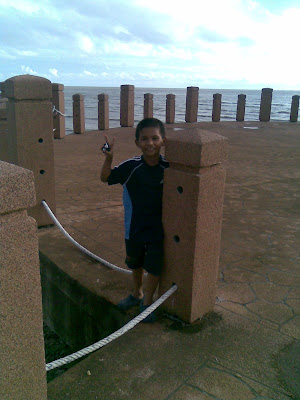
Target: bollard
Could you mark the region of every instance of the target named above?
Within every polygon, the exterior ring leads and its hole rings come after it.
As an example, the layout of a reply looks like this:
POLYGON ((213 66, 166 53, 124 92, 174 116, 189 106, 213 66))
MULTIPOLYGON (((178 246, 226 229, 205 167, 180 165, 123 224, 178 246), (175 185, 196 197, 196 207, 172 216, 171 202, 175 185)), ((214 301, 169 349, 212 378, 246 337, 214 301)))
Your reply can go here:
POLYGON ((120 100, 120 125, 123 127, 132 127, 134 124, 134 86, 132 85, 121 85, 120 100))
POLYGON ((167 124, 171 124, 175 123, 175 95, 173 94, 167 94, 166 97, 166 122, 167 124))
POLYGON ((159 290, 160 294, 164 293, 173 283, 177 283, 178 289, 172 297, 164 304, 167 311, 190 323, 213 310, 216 296, 216 287, 218 271, 225 178, 225 171, 221 163, 227 158, 227 139, 215 133, 195 128, 186 130, 168 130, 168 139, 165 150, 166 159, 170 162, 170 168, 165 170, 163 196, 163 222, 165 238, 164 243, 164 266, 160 282, 159 290))
POLYGON ((109 96, 103 93, 98 95, 98 130, 105 130, 109 129, 109 96))
POLYGON ((238 97, 237 107, 236 116, 236 121, 244 121, 245 113, 246 97, 247 96, 243 94, 239 94, 238 97))
POLYGON ((290 122, 296 122, 298 121, 298 117, 299 101, 299 95, 296 95, 292 96, 291 110, 290 115, 290 122))
POLYGON ((212 121, 214 122, 218 122, 220 121, 221 111, 221 101, 222 95, 219 93, 215 93, 213 96, 213 102, 212 117, 212 121))
POLYGON ((270 121, 271 110, 272 96, 273 89, 269 88, 263 88, 261 93, 261 97, 260 110, 259 119, 261 122, 265 122, 270 121))
POLYGON ((42 299, 39 264, 38 238, 36 221, 27 215, 26 208, 33 206, 35 202, 34 177, 32 172, 15 165, 0 161, 0 283, 0 314, 1 318, 0 329, 0 341, 1 345, 0 360, 0 399, 29 400, 47 400, 47 393, 43 333, 42 299))
POLYGON ((64 116, 60 114, 65 114, 64 93, 64 85, 62 84, 52 83, 52 103, 56 110, 57 110, 61 113, 55 112, 53 114, 53 120, 54 138, 57 139, 61 139, 65 137, 65 116, 64 116))
POLYGON ((144 95, 144 118, 152 118, 153 116, 153 94, 147 93, 145 94, 144 95))
POLYGON ((73 97, 73 129, 75 134, 81 134, 85 133, 85 119, 84 100, 84 96, 80 94, 74 94, 73 97))
POLYGON ((51 82, 44 78, 28 75, 21 75, 9 79, 5 81, 5 92, 8 99, 7 109, 8 127, 8 161, 33 171, 34 175, 37 201, 36 205, 28 211, 29 215, 36 219, 38 226, 45 226, 53 223, 41 203, 45 199, 55 213, 55 187, 54 164, 53 133, 53 125, 52 104, 50 100, 52 97, 52 91, 51 82))
POLYGON ((198 108, 198 103, 199 87, 187 87, 186 100, 186 106, 185 121, 188 122, 197 122, 198 108))

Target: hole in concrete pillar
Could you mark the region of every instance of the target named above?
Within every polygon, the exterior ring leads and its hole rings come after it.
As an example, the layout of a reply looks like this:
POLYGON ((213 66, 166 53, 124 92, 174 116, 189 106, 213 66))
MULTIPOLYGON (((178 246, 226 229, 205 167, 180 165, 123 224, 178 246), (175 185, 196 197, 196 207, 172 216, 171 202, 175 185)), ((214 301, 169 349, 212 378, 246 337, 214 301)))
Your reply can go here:
POLYGON ((177 188, 177 192, 180 194, 184 193, 183 192, 183 190, 182 186, 178 186, 177 188))
POLYGON ((45 172, 45 170, 40 170, 40 174, 44 174, 45 172))
POLYGON ((173 238, 173 240, 177 243, 181 242, 180 241, 180 239, 178 235, 175 235, 173 238))
POLYGON ((38 141, 39 143, 43 143, 43 139, 41 138, 39 138, 38 141))

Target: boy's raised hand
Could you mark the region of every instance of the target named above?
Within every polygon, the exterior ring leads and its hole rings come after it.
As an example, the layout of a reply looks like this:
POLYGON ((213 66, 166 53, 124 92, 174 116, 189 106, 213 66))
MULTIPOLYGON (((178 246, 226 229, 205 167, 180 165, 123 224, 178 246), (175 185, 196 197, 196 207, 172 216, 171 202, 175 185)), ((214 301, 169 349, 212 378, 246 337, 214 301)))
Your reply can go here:
POLYGON ((113 158, 113 151, 115 140, 115 138, 113 138, 110 142, 108 139, 107 135, 105 135, 106 144, 110 145, 108 149, 105 148, 105 144, 102 148, 102 151, 106 157, 107 158, 113 158))

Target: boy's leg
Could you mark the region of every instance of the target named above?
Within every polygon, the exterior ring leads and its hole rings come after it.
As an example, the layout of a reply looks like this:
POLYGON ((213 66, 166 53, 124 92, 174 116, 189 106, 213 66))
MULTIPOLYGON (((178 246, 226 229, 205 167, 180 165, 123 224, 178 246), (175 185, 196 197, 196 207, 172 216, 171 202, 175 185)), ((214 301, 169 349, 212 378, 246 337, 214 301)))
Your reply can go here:
POLYGON ((144 300, 144 306, 148 306, 152 304, 153 300, 153 296, 157 288, 159 281, 163 263, 163 241, 157 241, 151 242, 146 244, 146 250, 144 264, 144 268, 148 273, 145 279, 144 291, 145 295, 144 300))
POLYGON ((144 303, 143 301, 144 306, 148 306, 152 304, 153 300, 153 296, 157 288, 159 281, 159 276, 156 276, 150 273, 149 272, 145 279, 144 292, 145 294, 144 299, 144 303))
POLYGON ((137 268, 139 269, 134 269, 132 270, 133 284, 133 295, 135 298, 142 299, 143 297, 143 276, 144 272, 143 268, 137 268))

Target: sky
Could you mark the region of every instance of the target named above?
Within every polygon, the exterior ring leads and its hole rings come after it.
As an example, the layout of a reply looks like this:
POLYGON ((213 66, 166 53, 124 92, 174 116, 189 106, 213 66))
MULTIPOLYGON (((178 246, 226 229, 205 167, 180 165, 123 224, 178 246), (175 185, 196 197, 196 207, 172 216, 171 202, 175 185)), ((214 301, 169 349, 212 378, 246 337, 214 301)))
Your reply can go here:
POLYGON ((138 87, 171 88, 197 86, 201 88, 258 89, 269 87, 275 89, 300 90, 299 57, 299 42, 300 0, 83 0, 0 0, 0 82, 17 75, 28 74, 42 76, 53 82, 71 86, 117 87, 122 84, 132 84, 138 87))

